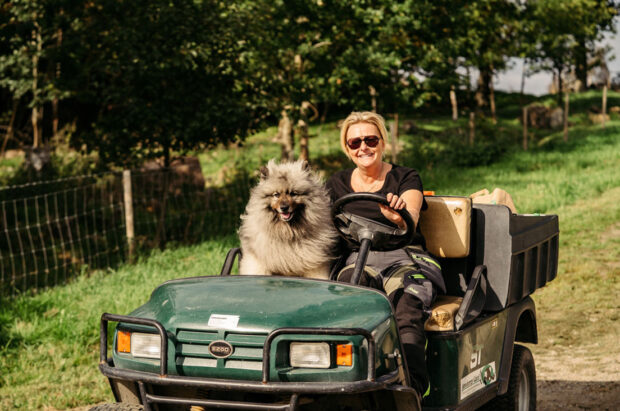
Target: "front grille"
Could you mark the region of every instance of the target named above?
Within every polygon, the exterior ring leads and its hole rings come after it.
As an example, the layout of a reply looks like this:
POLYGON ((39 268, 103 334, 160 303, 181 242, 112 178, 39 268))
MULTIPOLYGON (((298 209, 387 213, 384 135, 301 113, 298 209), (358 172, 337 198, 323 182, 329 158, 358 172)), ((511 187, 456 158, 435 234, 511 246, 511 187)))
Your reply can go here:
POLYGON ((203 331, 179 330, 177 334, 176 355, 176 365, 185 369, 192 367, 249 370, 262 371, 262 366, 263 347, 267 334, 252 334, 223 331, 203 331), (208 350, 209 343, 220 340, 225 340, 233 346, 234 350, 230 357, 223 359, 214 357, 208 350))

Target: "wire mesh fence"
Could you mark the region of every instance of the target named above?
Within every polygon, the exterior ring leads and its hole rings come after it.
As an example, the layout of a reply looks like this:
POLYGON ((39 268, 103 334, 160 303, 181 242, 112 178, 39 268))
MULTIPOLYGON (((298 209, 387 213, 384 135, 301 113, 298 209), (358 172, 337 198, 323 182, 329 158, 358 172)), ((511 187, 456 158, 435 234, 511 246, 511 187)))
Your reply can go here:
POLYGON ((27 290, 44 288, 64 283, 83 270, 114 267, 136 254, 147 252, 154 248, 163 248, 168 244, 187 244, 234 233, 239 223, 239 217, 247 202, 251 180, 246 174, 239 174, 230 183, 217 185, 204 179, 199 167, 185 164, 177 167, 134 170, 130 173, 130 207, 125 206, 127 191, 123 191, 123 173, 110 173, 0 188, 0 295, 10 295, 27 290), (127 211, 132 211, 133 238, 128 238, 127 211))

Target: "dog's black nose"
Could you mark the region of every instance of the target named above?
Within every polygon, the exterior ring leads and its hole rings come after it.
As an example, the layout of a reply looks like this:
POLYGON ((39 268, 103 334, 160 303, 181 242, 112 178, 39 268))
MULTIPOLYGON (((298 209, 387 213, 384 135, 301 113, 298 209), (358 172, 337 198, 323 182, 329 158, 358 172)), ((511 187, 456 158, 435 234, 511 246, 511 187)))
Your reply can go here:
POLYGON ((283 212, 287 212, 289 209, 289 205, 287 204, 281 204, 280 207, 280 211, 283 212))

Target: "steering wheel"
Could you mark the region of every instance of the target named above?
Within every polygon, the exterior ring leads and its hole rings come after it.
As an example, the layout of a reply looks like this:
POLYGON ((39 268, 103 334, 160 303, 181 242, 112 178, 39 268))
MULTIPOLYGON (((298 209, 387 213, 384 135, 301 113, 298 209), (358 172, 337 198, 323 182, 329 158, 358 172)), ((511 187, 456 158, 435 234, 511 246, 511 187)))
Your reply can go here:
POLYGON ((377 251, 389 251, 401 248, 409 244, 413 235, 415 225, 410 214, 406 209, 396 210, 406 223, 406 229, 395 228, 349 212, 344 211, 344 206, 351 203, 361 201, 370 201, 390 206, 385 196, 376 194, 359 192, 347 194, 338 199, 332 206, 331 214, 333 223, 338 232, 353 249, 360 249, 363 240, 370 240, 370 249, 377 251))

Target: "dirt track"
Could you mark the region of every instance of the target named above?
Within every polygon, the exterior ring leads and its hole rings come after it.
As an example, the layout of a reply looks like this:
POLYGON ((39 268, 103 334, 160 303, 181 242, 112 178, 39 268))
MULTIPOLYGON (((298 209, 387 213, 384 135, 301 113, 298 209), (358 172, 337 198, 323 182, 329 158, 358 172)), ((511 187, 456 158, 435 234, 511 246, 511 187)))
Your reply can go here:
POLYGON ((567 381, 559 380, 539 380, 537 385, 538 397, 538 410, 543 411, 551 411, 560 410, 564 411, 581 410, 607 410, 611 411, 620 409, 620 381, 606 382, 567 381))
POLYGON ((603 359, 600 358, 600 350, 597 354, 599 358, 575 351, 567 350, 563 353, 548 352, 544 354, 534 355, 537 369, 537 392, 538 396, 537 409, 543 411, 560 410, 564 411, 583 410, 620 410, 620 354, 612 354, 603 359))

